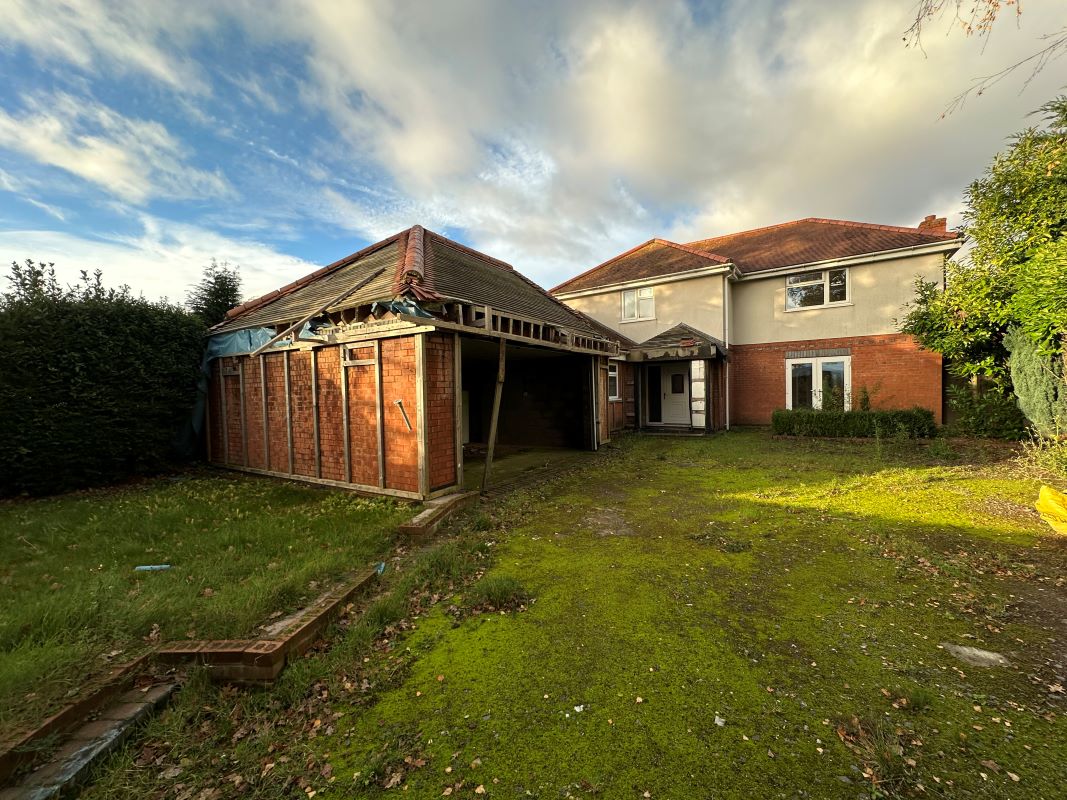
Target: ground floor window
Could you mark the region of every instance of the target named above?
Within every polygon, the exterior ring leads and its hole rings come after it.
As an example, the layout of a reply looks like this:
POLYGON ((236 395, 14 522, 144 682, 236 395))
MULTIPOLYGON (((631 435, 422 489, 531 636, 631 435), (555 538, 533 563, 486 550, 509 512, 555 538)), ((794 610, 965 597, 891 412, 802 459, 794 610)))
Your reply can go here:
POLYGON ((608 396, 609 400, 617 400, 621 399, 619 388, 619 381, 618 372, 619 370, 618 363, 609 361, 608 366, 608 396))
POLYGON ((849 410, 851 406, 851 359, 848 355, 820 358, 786 359, 786 407, 790 409, 806 408, 832 410, 849 410))

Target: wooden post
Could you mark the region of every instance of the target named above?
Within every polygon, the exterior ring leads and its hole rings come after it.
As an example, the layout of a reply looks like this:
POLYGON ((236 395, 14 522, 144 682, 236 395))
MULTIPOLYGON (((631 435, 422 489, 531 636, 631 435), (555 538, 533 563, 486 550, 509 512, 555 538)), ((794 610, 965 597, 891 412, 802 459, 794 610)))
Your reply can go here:
POLYGON ((212 406, 210 388, 210 380, 212 379, 215 362, 209 362, 209 366, 208 387, 205 393, 205 419, 204 423, 205 445, 205 450, 208 464, 212 462, 211 432, 212 406))
POLYGON ((415 337, 415 393, 417 406, 416 414, 417 463, 419 492, 423 498, 428 497, 430 489, 429 472, 428 441, 429 437, 427 407, 427 375, 426 334, 420 334, 415 337))
POLYGON ((506 342, 502 337, 499 341, 498 370, 491 416, 490 430, 481 491, 486 493, 489 483, 490 473, 494 454, 498 427, 500 407, 505 376, 506 342))
POLYGON ((313 348, 310 352, 310 372, 313 421, 313 438, 315 465, 315 476, 321 479, 321 455, 319 421, 319 406, 317 360, 317 350, 313 348))
POLYGON ((462 348, 460 334, 456 332, 453 339, 454 345, 454 415, 455 441, 456 485, 462 487, 464 482, 463 466, 463 443, 462 439, 463 423, 462 388, 462 348))
POLYGON ((382 392, 382 341, 378 338, 375 342, 375 382, 377 441, 378 487, 385 488, 385 465, 384 461, 385 451, 384 410, 382 392))
POLYGON ((266 354, 260 354, 259 359, 261 378, 261 396, 263 439, 263 468, 268 470, 270 469, 269 448, 269 431, 268 414, 266 368, 266 354))
POLYGON ((238 357, 239 402, 242 448, 242 460, 243 466, 249 466, 248 459, 248 442, 246 422, 245 396, 244 365, 244 357, 238 357))
POLYGON ((352 483, 350 432, 347 368, 345 364, 347 347, 341 344, 338 348, 341 386, 342 414, 343 453, 344 463, 344 477, 346 482, 352 483))
POLYGON ((294 473, 293 433, 292 416, 291 385, 290 376, 290 351, 286 350, 283 354, 284 358, 284 377, 285 403, 287 434, 288 462, 288 471, 290 475, 294 473))
POLYGON ((228 465, 229 461, 228 422, 228 411, 226 399, 225 374, 225 368, 223 360, 220 358, 219 363, 220 368, 219 372, 220 382, 220 407, 223 453, 223 463, 228 465))

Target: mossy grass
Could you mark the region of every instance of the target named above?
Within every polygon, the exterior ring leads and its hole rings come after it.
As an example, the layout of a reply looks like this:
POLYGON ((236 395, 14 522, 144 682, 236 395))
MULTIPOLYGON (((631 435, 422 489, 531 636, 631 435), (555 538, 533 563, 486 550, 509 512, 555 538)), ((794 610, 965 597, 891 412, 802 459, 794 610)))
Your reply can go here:
POLYGON ((491 526, 472 522, 425 554, 401 562, 386 588, 404 599, 405 614, 369 614, 339 633, 334 648, 305 659, 272 690, 242 693, 212 686, 182 693, 175 708, 150 724, 145 741, 116 755, 88 798, 200 793, 358 797, 404 796, 569 797, 794 797, 1057 797, 1067 779, 1067 726, 1055 665, 1062 660, 1066 549, 1030 509, 1039 484, 998 447, 954 441, 951 465, 921 443, 775 439, 759 430, 704 439, 626 439, 584 470, 491 506, 491 526), (480 580, 515 580, 537 600, 522 614, 457 614, 480 580), (940 647, 949 641, 1004 653, 1011 667, 972 668, 940 647))

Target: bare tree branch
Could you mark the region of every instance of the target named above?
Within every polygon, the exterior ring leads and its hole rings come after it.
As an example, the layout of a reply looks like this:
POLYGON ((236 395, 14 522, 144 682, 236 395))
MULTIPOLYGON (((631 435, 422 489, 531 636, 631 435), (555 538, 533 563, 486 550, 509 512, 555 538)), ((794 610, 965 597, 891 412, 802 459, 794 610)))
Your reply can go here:
MULTIPOLYGON (((1013 8, 1017 24, 1022 14, 1022 0, 919 0, 915 9, 915 18, 904 35, 905 46, 917 48, 925 54, 921 36, 933 21, 942 19, 950 13, 952 26, 960 28, 966 36, 975 36, 982 40, 983 51, 990 38, 994 24, 1006 9, 1013 8)), ((1021 91, 1052 61, 1067 52, 1067 25, 1058 31, 1042 36, 1045 46, 1028 56, 991 74, 973 79, 972 85, 953 98, 942 113, 942 118, 961 108, 971 96, 978 96, 1025 66, 1030 66, 1030 72, 1023 84, 1021 91)))

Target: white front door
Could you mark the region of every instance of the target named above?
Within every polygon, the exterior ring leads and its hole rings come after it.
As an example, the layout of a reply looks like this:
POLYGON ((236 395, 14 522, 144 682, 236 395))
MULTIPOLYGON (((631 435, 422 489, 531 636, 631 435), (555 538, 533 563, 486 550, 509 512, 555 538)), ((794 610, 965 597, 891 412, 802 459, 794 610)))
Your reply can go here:
POLYGON ((662 408, 662 420, 663 424, 683 425, 690 426, 689 362, 662 365, 660 373, 660 388, 662 408))

